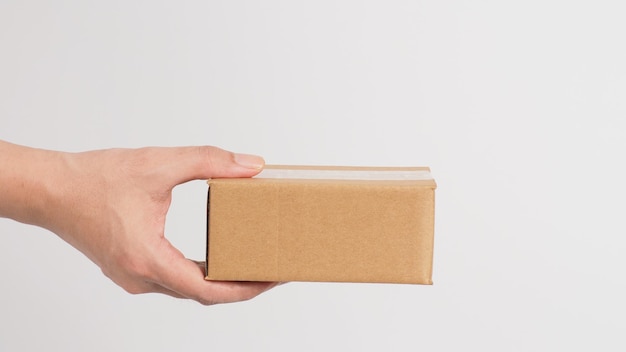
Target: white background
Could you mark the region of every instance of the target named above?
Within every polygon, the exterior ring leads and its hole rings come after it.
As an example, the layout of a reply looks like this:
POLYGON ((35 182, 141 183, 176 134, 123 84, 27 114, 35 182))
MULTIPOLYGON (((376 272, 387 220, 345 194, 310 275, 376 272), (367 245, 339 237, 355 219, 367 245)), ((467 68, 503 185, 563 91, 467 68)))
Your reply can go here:
MULTIPOLYGON (((208 307, 159 295, 131 296, 108 280, 91 261, 49 232, 0 218, 0 351, 184 351, 188 350, 369 351, 564 351, 568 350, 621 351, 626 349, 625 219, 626 83, 626 10, 622 1, 336 1, 0 1, 0 139, 38 147, 74 151, 98 148, 212 144, 236 151, 261 154, 270 163, 353 165, 429 165, 438 181, 434 286, 302 283, 287 284, 245 303, 208 307)), ((167 224, 168 237, 190 258, 204 257, 205 184, 199 180, 177 188, 167 224)))

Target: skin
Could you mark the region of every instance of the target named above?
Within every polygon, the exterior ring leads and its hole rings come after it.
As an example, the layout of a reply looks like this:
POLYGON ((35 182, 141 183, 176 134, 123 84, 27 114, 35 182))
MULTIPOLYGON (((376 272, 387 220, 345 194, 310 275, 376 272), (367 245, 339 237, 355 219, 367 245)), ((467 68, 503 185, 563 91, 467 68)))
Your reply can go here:
POLYGON ((191 180, 224 177, 251 177, 260 172, 264 165, 262 157, 233 153, 211 146, 164 148, 116 149, 71 153, 31 148, 0 141, 0 216, 48 229, 80 251, 101 268, 104 274, 128 292, 134 294, 156 292, 180 298, 192 299, 204 305, 247 300, 273 287, 277 283, 245 282, 213 282, 204 280, 204 263, 189 260, 166 239, 164 232, 165 220, 171 201, 171 192, 174 187, 191 180))

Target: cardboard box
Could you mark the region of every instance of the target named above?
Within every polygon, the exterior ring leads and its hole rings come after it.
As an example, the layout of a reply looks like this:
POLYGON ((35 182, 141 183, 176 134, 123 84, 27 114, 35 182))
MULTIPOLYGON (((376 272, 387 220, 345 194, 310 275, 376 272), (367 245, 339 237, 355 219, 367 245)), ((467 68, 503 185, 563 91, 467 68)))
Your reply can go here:
POLYGON ((207 280, 250 281, 312 281, 432 284, 432 270, 434 219, 434 192, 436 185, 427 167, 398 168, 280 166, 267 166, 256 178, 238 179, 213 179, 209 181, 207 232, 207 280))

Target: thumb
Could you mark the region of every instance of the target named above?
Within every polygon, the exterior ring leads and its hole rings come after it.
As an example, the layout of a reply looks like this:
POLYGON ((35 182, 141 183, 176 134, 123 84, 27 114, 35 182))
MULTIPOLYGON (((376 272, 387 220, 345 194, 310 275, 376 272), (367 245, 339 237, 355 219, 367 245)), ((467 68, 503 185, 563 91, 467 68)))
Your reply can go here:
POLYGON ((215 147, 209 146, 201 146, 197 147, 187 147, 171 148, 170 152, 174 155, 169 155, 172 161, 171 167, 167 168, 171 173, 171 180, 174 185, 197 179, 222 178, 252 177, 260 172, 263 168, 265 163, 263 158, 259 156, 247 154, 238 154, 215 147))

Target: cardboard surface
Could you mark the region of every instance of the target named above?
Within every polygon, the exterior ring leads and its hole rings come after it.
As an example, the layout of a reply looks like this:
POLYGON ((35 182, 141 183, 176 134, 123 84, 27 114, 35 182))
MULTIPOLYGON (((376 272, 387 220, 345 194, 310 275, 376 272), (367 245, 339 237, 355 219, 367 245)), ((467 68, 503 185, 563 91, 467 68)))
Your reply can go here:
POLYGON ((434 192, 436 185, 427 168, 372 168, 281 166, 266 166, 266 170, 254 179, 213 179, 209 181, 209 190, 207 228, 207 279, 241 281, 310 281, 432 284, 432 267, 434 224, 434 192))

